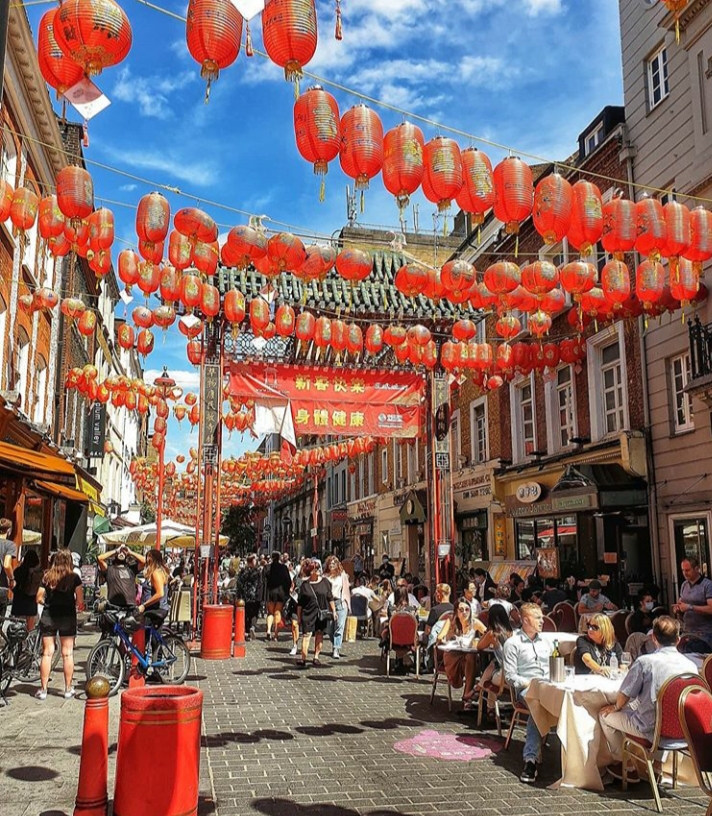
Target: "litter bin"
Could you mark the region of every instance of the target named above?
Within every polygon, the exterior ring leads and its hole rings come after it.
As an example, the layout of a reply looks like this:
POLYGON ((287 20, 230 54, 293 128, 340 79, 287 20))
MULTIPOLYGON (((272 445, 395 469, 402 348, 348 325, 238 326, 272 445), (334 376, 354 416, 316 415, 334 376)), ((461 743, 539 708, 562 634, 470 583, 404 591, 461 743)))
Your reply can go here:
POLYGON ((203 694, 199 689, 187 686, 160 686, 129 689, 121 695, 121 710, 117 754, 113 811, 115 816, 196 816, 198 807, 201 721, 202 716, 203 694))
POLYGON ((213 660, 231 658, 232 630, 234 609, 233 605, 204 605, 203 610, 203 617, 201 639, 201 658, 213 660))

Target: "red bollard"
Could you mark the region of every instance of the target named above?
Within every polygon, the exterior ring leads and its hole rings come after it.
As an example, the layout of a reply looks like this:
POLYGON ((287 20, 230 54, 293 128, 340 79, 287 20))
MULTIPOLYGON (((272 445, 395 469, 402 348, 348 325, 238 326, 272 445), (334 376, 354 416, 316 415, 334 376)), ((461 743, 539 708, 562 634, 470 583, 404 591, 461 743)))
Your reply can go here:
POLYGON ((231 605, 209 605, 205 604, 203 608, 203 615, 200 658, 210 660, 225 659, 231 657, 231 648, 233 616, 231 605))
POLYGON ((111 687, 104 677, 94 677, 85 684, 87 699, 84 719, 78 789, 75 803, 74 816, 106 816, 108 812, 107 780, 108 776, 108 698, 111 687))
MULTIPOLYGON (((145 677, 138 667, 138 659, 132 653, 131 660, 131 670, 129 675, 128 688, 136 688, 145 686, 145 677)), ((145 654, 145 629, 142 625, 132 636, 132 641, 136 648, 143 654, 145 654)))
POLYGON ((240 658, 244 658, 246 653, 245 644, 245 605, 244 600, 238 600, 235 608, 234 625, 234 634, 233 657, 240 658))

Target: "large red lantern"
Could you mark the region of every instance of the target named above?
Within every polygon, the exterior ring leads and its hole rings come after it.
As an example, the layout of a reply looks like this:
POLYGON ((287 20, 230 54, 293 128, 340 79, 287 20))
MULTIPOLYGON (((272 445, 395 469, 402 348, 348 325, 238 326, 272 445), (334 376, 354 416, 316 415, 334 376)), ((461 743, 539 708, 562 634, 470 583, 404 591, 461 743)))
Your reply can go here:
POLYGON ((371 324, 367 329, 364 342, 366 350, 370 355, 376 355, 382 351, 384 342, 383 331, 382 327, 377 324, 371 324))
POLYGON ((550 261, 537 261, 521 267, 521 285, 530 293, 538 296, 545 295, 557 286, 559 281, 559 273, 557 268, 550 261))
POLYGON ((81 334, 88 337, 92 335, 96 328, 97 318, 95 310, 86 309, 81 315, 77 323, 77 328, 81 334))
POLYGON ((601 287, 608 301, 612 303, 615 309, 619 309, 629 298, 631 289, 630 282, 630 274, 627 265, 621 261, 617 260, 612 260, 605 265, 601 273, 601 287))
POLYGON ((126 323, 119 324, 117 335, 118 343, 121 348, 128 350, 133 348, 135 340, 135 335, 133 327, 126 323))
POLYGON ((152 352, 154 345, 154 335, 150 329, 146 328, 141 330, 138 334, 136 347, 139 354, 145 356, 152 352))
POLYGON ((575 183, 572 188, 572 200, 571 221, 567 236, 569 243, 584 256, 591 254, 594 245, 600 240, 603 227, 602 198, 599 188, 591 182, 581 180, 575 183))
POLYGON ((533 205, 533 181, 531 168, 517 157, 507 157, 497 165, 494 171, 495 193, 494 213, 496 218, 503 222, 508 234, 518 234, 520 223, 531 214, 533 205))
POLYGON ((680 262, 670 269, 670 292, 673 298, 679 301, 684 309, 693 300, 699 289, 699 276, 692 262, 686 259, 680 259, 680 262))
MULTIPOLYGON (((74 165, 70 165, 61 169, 57 175, 56 184, 56 190, 58 205, 65 218, 72 221, 86 218, 92 212, 94 203, 93 182, 91 175, 83 168, 74 165)), ((58 8, 58 13, 65 8, 66 3, 58 8)))
POLYGON ((246 314, 245 301, 243 293, 236 289, 231 289, 226 293, 223 306, 225 317, 232 325, 234 332, 244 319, 246 314))
POLYGON ((137 283, 139 278, 139 269, 141 261, 138 255, 133 251, 129 249, 124 249, 119 254, 118 259, 119 277, 126 287, 127 292, 131 292, 131 287, 137 283))
POLYGON ((645 197, 636 203, 636 224, 637 236, 634 248, 642 255, 649 256, 654 260, 658 260, 662 251, 665 247, 667 239, 667 225, 662 204, 655 198, 645 197))
POLYGON ((89 234, 88 238, 90 247, 93 252, 97 252, 110 249, 114 241, 115 232, 113 211, 103 207, 91 213, 85 220, 88 226, 89 234))
POLYGON ((172 265, 166 265, 161 269, 160 284, 160 296, 166 302, 173 303, 179 299, 180 295, 180 287, 181 275, 172 265))
POLYGON ((215 274, 220 254, 218 243, 216 241, 211 243, 196 242, 193 247, 192 254, 192 260, 195 267, 205 276, 209 277, 215 274))
POLYGON ((14 188, 4 179, 0 179, 0 221, 4 222, 9 218, 14 192, 14 188))
POLYGON ((332 336, 332 325, 329 318, 322 316, 316 319, 314 334, 314 344, 319 348, 324 348, 331 344, 332 336))
MULTIPOLYGON (((368 188, 370 179, 379 173, 383 164, 383 128, 379 116, 372 110, 364 105, 358 105, 353 107, 342 116, 341 125, 342 141, 340 152, 340 162, 343 172, 355 181, 355 188, 362 191, 368 188)), ((361 202, 363 210, 363 195, 361 202)))
POLYGON ((669 201, 663 208, 667 231, 666 242, 663 254, 670 259, 671 268, 679 256, 684 254, 691 244, 691 227, 690 212, 687 207, 675 201, 669 201))
POLYGON ((152 311, 146 306, 138 306, 132 310, 132 319, 135 325, 141 328, 150 328, 154 324, 152 311))
POLYGON ((566 304, 566 296, 563 290, 559 288, 554 288, 551 291, 544 295, 540 296, 539 307, 541 310, 553 315, 562 310, 566 304))
POLYGON ((355 323, 348 324, 347 330, 346 349, 351 355, 358 356, 363 353, 364 342, 362 329, 355 323))
POLYGON ((701 206, 692 210, 690 214, 690 244, 683 256, 694 263, 697 267, 697 271, 701 273, 701 264, 712 258, 712 213, 701 206))
POLYGON ((429 200, 438 205, 438 211, 443 212, 449 210, 453 199, 459 194, 463 185, 463 170, 460 149, 457 143, 452 139, 442 136, 437 136, 424 145, 424 156, 425 178, 427 178, 427 190, 424 186, 424 192, 429 200))
POLYGON ((10 218, 13 224, 18 231, 23 232, 30 230, 34 225, 37 218, 40 200, 38 195, 34 191, 24 187, 19 187, 14 193, 10 211, 10 218))
MULTIPOLYGON (((174 226, 177 231, 189 239, 193 245, 198 242, 205 243, 212 243, 218 240, 218 228, 213 218, 203 211, 198 208, 189 207, 177 211, 174 216, 174 226)), ((177 266, 174 261, 171 261, 177 266)))
POLYGON ((169 250, 168 255, 170 263, 179 271, 184 270, 190 266, 192 257, 192 245, 190 239, 176 230, 170 232, 169 241, 169 250))
POLYGON ((220 312, 220 295, 217 287, 208 283, 203 283, 201 289, 201 296, 200 307, 201 311, 209 323, 220 312))
POLYGON ((408 204, 411 196, 420 186, 425 171, 423 155, 424 147, 424 138, 421 130, 410 122, 404 122, 385 133, 383 141, 383 159, 382 174, 385 188, 394 196, 401 212, 408 204))
POLYGON ((202 291, 202 284, 200 276, 188 273, 184 273, 181 279, 181 286, 180 299, 188 311, 192 312, 200 303, 202 291))
POLYGON ((250 300, 249 313, 250 323, 253 334, 257 335, 264 331, 270 321, 269 305, 262 297, 257 297, 250 300))
POLYGON ((364 280, 370 275, 373 268, 373 259, 369 253, 359 249, 355 248, 341 251, 337 256, 335 264, 338 274, 343 278, 353 284, 364 280))
POLYGON ((461 157, 463 176, 463 184, 456 198, 458 206, 465 212, 471 215, 473 225, 478 226, 483 222, 485 213, 494 206, 495 196, 494 180, 492 166, 490 160, 486 154, 474 148, 467 148, 461 152, 461 157))
POLYGON ((446 291, 448 297, 453 294, 457 296, 460 293, 465 293, 465 300, 469 296, 469 292, 474 286, 476 282, 476 268, 470 263, 461 259, 457 259, 446 262, 442 267, 440 276, 441 282, 446 291))
POLYGON ((603 225, 601 239, 601 243, 604 250, 614 255, 615 259, 622 260, 624 254, 633 250, 637 237, 636 214, 636 206, 634 202, 620 197, 616 197, 603 204, 603 225))
POLYGON ((321 281, 325 279, 329 271, 334 267, 336 258, 336 251, 332 246, 315 245, 311 245, 306 248, 306 260, 300 269, 294 272, 297 278, 304 282, 313 281, 321 281))
POLYGON ((421 267, 413 265, 407 265, 399 268, 394 279, 394 285, 398 291, 406 297, 413 298, 423 293, 428 283, 428 277, 427 270, 421 267))
POLYGON ((278 274, 283 271, 295 272, 301 268, 306 260, 306 251, 303 242, 297 237, 290 233, 283 232, 272 236, 269 240, 267 246, 267 257, 272 267, 278 274))
POLYGON ((138 287, 147 297, 151 294, 157 292, 160 286, 161 272, 160 268, 155 264, 148 261, 144 261, 139 264, 138 281, 138 287))
POLYGON ((232 228, 228 234, 227 240, 222 252, 223 263, 242 269, 265 257, 267 253, 267 239, 263 231, 256 226, 252 219, 248 225, 242 225, 232 228))
POLYGON ((81 299, 72 297, 62 299, 60 307, 61 311, 67 318, 76 320, 85 312, 86 307, 81 299))
POLYGON ((444 370, 449 372, 454 370, 460 366, 461 360, 461 344, 449 341, 445 341, 441 346, 440 361, 444 370))
POLYGON ((98 278, 102 278, 108 274, 111 270, 111 253, 107 250, 99 250, 98 252, 94 252, 89 262, 89 266, 98 278))
POLYGON ((660 301, 665 287, 665 271, 663 266, 658 261, 646 260, 639 264, 636 273, 636 294, 646 311, 650 311, 654 305, 660 301))
POLYGON ((521 279, 521 275, 520 268, 513 262, 502 261, 491 265, 485 270, 484 277, 484 284, 491 293, 498 295, 513 291, 520 285, 521 279))
POLYGON ((541 179, 535 188, 532 215, 535 228, 542 237, 545 243, 549 245, 562 241, 569 231, 571 224, 573 197, 571 184, 559 174, 555 172, 541 179))
POLYGON ((317 45, 317 20, 314 0, 271 0, 266 6, 262 14, 262 26, 264 47, 271 60, 284 69, 286 80, 298 82, 303 73, 302 68, 313 58, 317 45))
POLYGON ((53 32, 59 48, 69 57, 81 66, 89 77, 97 75, 105 68, 118 64, 128 55, 132 42, 132 32, 128 18, 122 8, 113 0, 65 0, 56 11, 53 22, 53 32))
POLYGON ((37 48, 39 68, 45 81, 56 90, 58 99, 69 89, 78 83, 84 76, 84 69, 60 49, 56 41, 53 28, 56 8, 52 8, 43 15, 39 24, 37 48))
POLYGON ((607 313, 611 305, 602 289, 594 286, 589 290, 583 293, 579 297, 582 311, 594 317, 607 313))
POLYGON ((322 177, 319 198, 323 202, 325 195, 325 177, 328 172, 328 164, 339 155, 341 142, 340 115, 338 105, 334 97, 318 85, 309 89, 296 100, 294 107, 294 124, 297 147, 300 154, 305 160, 313 164, 315 174, 322 177))
POLYGON ((437 304, 445 295, 445 290, 440 279, 440 275, 438 271, 434 269, 427 269, 428 281, 423 293, 425 297, 437 304))
POLYGON ((140 199, 137 210, 135 222, 138 239, 146 244, 162 244, 166 239, 170 223, 170 206, 166 198, 158 192, 151 192, 140 199))
POLYGON ((582 261, 575 261, 567 264, 560 270, 560 279, 562 288, 568 293, 574 296, 577 301, 582 294, 591 290, 594 286, 596 281, 597 271, 596 267, 590 263, 582 261))
POLYGON ((289 337, 294 333, 296 320, 294 310, 292 307, 286 304, 282 304, 276 309, 275 320, 275 326, 277 334, 283 337, 289 337))
POLYGON ((219 71, 230 66, 238 57, 241 43, 243 18, 235 5, 228 0, 189 0, 186 24, 186 40, 188 49, 191 55, 201 66, 201 78, 207 81, 206 103, 209 97, 211 83, 219 78, 219 71))
POLYGON ((474 338, 477 332, 477 326, 472 320, 466 319, 460 319, 453 324, 452 331, 453 339, 458 342, 466 342, 474 338))
POLYGON ((187 347, 187 357, 190 363, 196 366, 200 365, 202 358, 202 343, 199 339, 189 340, 187 347))
POLYGON ((511 314, 505 314, 497 320, 495 327, 497 334, 507 340, 514 338, 521 332, 521 322, 517 317, 511 314))

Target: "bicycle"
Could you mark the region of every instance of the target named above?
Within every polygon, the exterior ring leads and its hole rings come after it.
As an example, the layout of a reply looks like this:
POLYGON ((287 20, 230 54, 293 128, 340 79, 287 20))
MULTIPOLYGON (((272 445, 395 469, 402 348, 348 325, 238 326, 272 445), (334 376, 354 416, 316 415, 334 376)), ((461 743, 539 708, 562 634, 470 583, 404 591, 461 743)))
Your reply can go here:
POLYGON ((135 609, 119 607, 107 603, 103 606, 101 623, 103 632, 108 632, 109 637, 104 637, 93 647, 87 659, 86 670, 87 680, 100 675, 110 683, 110 695, 116 694, 133 668, 132 659, 136 660, 135 670, 147 677, 153 677, 163 683, 180 684, 184 682, 190 670, 190 652, 181 638, 169 630, 165 632, 148 621, 142 623, 135 619, 135 609), (142 628, 146 631, 145 651, 141 653, 129 636, 142 628))

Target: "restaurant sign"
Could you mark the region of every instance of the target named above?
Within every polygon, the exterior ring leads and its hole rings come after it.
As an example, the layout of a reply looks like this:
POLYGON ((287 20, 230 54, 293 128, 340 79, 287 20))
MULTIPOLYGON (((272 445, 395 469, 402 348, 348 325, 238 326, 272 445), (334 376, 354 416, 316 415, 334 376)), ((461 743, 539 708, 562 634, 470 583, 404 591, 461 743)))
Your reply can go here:
POLYGON ((516 497, 507 497, 505 501, 509 516, 516 518, 536 516, 543 516, 558 512, 582 511, 598 508, 598 494, 593 492, 589 494, 570 496, 557 496, 531 504, 524 504, 517 501, 516 497))
POLYGON ((516 491, 516 497, 519 502, 526 504, 530 504, 539 500, 542 496, 542 487, 539 483, 533 482, 526 482, 518 487, 516 491))

